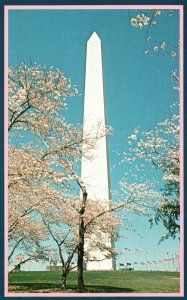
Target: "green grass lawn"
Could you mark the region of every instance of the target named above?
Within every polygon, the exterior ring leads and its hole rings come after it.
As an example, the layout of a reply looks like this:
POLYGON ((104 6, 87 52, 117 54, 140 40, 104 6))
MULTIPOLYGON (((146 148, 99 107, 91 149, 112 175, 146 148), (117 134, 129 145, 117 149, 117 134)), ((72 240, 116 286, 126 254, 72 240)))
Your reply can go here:
MULTIPOLYGON (((84 275, 86 288, 89 293, 180 293, 180 280, 178 272, 143 271, 128 271, 123 270, 121 271, 85 271, 84 275)), ((61 277, 59 272, 16 272, 11 274, 9 278, 9 292, 28 292, 33 293, 50 292, 62 292, 60 288, 61 284, 61 277)), ((68 277, 67 286, 67 292, 76 292, 76 272, 71 272, 68 277)))

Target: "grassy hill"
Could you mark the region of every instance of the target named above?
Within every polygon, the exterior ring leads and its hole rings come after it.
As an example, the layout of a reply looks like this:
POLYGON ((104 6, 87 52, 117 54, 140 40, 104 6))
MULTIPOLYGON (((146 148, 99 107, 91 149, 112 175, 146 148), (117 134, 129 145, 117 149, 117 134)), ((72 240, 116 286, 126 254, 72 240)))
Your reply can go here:
MULTIPOLYGON (((85 271, 85 282, 88 293, 180 293, 180 278, 178 272, 145 271, 132 271, 123 270, 119 271, 85 271)), ((32 293, 51 292, 62 292, 60 288, 61 284, 61 277, 59 272, 49 272, 40 271, 36 272, 16 272, 11 274, 9 280, 9 292, 28 292, 32 293)), ((76 291, 76 272, 71 272, 68 277, 68 283, 67 281, 68 288, 67 292, 71 293, 76 291)))

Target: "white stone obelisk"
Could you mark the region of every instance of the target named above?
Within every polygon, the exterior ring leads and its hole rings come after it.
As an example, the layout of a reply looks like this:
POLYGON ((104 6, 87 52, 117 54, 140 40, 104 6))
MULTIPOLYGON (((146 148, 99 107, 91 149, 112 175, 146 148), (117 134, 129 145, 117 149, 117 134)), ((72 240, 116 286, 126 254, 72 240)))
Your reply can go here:
MULTIPOLYGON (((105 127, 106 123, 105 118, 105 102, 104 95, 103 72, 101 41, 95 31, 91 36, 87 43, 86 71, 85 86, 84 109, 83 136, 91 135, 94 141, 97 134, 100 135, 105 127)), ((94 148, 91 153, 93 157, 91 160, 85 157, 83 152, 81 175, 82 180, 86 187, 89 199, 97 201, 102 204, 104 208, 109 209, 110 191, 109 166, 108 165, 107 137, 103 134, 100 139, 98 139, 94 148)), ((88 261, 86 264, 86 270, 114 270, 114 262, 112 258, 105 259, 105 258, 100 250, 95 251, 94 249, 93 253, 89 253, 94 256, 94 261, 88 261)), ((112 243, 109 237, 103 235, 103 239, 106 240, 106 246, 111 247, 112 243)), ((84 247, 87 247, 86 242, 84 247)), ((84 145, 83 150, 84 152, 84 145)))

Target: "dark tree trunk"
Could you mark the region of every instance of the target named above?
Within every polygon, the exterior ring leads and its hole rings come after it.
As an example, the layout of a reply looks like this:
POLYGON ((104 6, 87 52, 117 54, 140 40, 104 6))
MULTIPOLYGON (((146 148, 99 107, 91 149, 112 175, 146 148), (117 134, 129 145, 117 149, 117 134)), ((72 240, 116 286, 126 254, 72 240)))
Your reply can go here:
POLYGON ((84 248, 84 223, 82 220, 79 226, 79 238, 78 253, 77 270, 78 289, 79 292, 83 292, 85 289, 83 274, 83 266, 84 248))
POLYGON ((85 287, 83 274, 84 262, 84 235, 85 231, 84 222, 84 215, 86 202, 87 198, 87 194, 86 191, 83 191, 83 204, 81 209, 79 213, 79 236, 78 251, 77 270, 77 278, 78 290, 79 292, 83 292, 85 291, 85 287))
POLYGON ((67 275, 63 273, 62 276, 62 289, 65 290, 66 290, 67 286, 67 275))

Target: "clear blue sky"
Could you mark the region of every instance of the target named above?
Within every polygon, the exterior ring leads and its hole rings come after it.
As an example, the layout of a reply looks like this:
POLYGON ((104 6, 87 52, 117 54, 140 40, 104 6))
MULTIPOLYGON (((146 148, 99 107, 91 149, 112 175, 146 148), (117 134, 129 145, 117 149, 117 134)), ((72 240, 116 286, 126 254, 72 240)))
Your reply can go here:
MULTIPOLYGON (((178 94, 172 91, 170 80, 171 70, 177 68, 178 57, 173 59, 167 55, 157 56, 146 56, 144 53, 146 49, 151 49, 159 42, 165 41, 169 45, 176 47, 179 36, 178 15, 170 17, 159 16, 157 25, 149 32, 155 41, 145 42, 144 33, 131 26, 127 10, 27 10, 11 10, 9 14, 9 65, 18 65, 22 62, 29 64, 29 54, 32 61, 42 65, 58 67, 76 84, 82 95, 69 101, 69 109, 66 116, 72 122, 82 122, 83 112, 86 47, 87 40, 95 30, 98 34, 102 43, 105 89, 107 118, 108 122, 114 129, 114 135, 109 140, 110 165, 116 164, 117 158, 113 151, 124 151, 126 139, 138 125, 144 130, 152 129, 156 124, 167 116, 166 112, 170 104, 178 99, 178 94)), ((160 245, 156 245, 165 231, 161 226, 155 226, 150 230, 147 218, 131 215, 132 224, 136 231, 123 232, 126 237, 116 244, 116 248, 130 248, 132 252, 124 254, 118 259, 117 263, 122 262, 145 261, 145 248, 149 253, 148 260, 155 260, 167 258, 166 252, 173 254, 179 250, 179 240, 167 240, 160 245), (143 252, 137 255, 133 249, 140 248, 143 252)), ((122 167, 112 169, 111 176, 112 189, 118 188, 118 182, 124 171, 122 167)), ((131 16, 135 16, 138 12, 134 10, 129 12, 131 16)))

